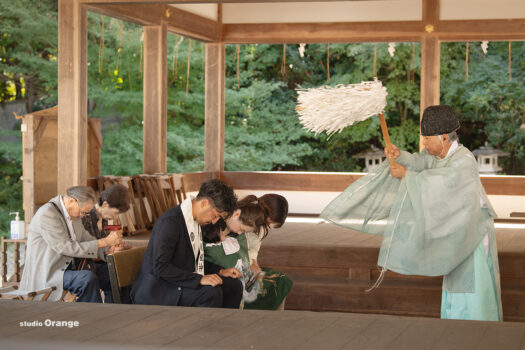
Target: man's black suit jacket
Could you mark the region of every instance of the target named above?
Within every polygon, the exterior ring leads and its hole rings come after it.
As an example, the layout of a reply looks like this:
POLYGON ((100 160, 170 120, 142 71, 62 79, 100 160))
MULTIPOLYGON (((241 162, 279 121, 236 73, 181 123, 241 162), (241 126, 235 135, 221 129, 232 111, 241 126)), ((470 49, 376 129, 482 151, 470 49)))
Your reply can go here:
MULTIPOLYGON (((168 210, 159 217, 154 226, 141 268, 132 288, 131 295, 133 302, 137 304, 166 305, 177 305, 180 297, 182 288, 196 289, 200 284, 201 276, 195 272, 195 257, 182 211, 179 205, 168 210)), ((195 238, 199 233, 195 232, 195 238)))

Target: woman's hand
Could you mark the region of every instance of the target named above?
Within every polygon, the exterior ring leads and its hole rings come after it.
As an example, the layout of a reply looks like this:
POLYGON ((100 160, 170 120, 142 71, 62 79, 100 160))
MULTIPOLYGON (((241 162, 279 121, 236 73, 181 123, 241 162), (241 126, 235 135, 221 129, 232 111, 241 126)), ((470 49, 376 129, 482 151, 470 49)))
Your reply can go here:
POLYGON ((239 272, 236 268, 229 268, 227 269, 222 269, 219 271, 219 275, 223 277, 240 278, 242 274, 241 274, 240 270, 239 272))
POLYGON ((252 263, 250 267, 250 270, 254 271, 261 272, 262 270, 258 264, 257 260, 256 259, 252 259, 252 263))
POLYGON ((107 237, 99 239, 98 242, 98 246, 99 248, 103 248, 118 245, 122 243, 122 230, 118 230, 120 231, 111 231, 111 232, 107 237))
POLYGON ((127 243, 123 242, 122 243, 115 245, 107 247, 106 248, 106 254, 110 254, 121 251, 127 250, 131 248, 131 246, 126 244, 127 243))

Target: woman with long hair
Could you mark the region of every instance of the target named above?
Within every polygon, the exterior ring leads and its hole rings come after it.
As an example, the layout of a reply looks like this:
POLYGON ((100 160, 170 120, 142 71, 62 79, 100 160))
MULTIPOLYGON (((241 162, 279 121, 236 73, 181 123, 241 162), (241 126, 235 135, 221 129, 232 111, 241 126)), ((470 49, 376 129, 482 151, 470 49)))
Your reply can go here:
POLYGON ((285 198, 276 194, 268 194, 258 198, 252 194, 238 201, 237 208, 229 218, 214 225, 208 225, 203 228, 203 232, 205 244, 205 262, 209 265, 213 264, 226 268, 237 268, 242 274, 241 280, 244 286, 242 306, 247 309, 277 309, 283 306, 283 302, 292 285, 292 281, 281 272, 265 268, 260 268, 257 262, 257 254, 260 247, 260 243, 268 234, 270 228, 279 227, 284 223, 288 210, 288 204, 285 198))

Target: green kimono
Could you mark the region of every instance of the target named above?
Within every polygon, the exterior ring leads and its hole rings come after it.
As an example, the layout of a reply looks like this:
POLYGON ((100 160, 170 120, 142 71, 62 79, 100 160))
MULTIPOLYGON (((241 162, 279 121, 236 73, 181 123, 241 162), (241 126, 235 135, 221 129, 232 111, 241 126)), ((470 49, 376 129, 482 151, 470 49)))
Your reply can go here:
POLYGON ((290 290, 292 285, 292 281, 280 272, 266 268, 262 268, 263 273, 256 273, 250 269, 250 260, 248 254, 248 247, 245 234, 242 234, 235 237, 227 236, 228 242, 214 243, 206 243, 204 248, 205 256, 205 260, 211 262, 224 268, 237 268, 242 274, 241 281, 244 287, 241 308, 250 309, 258 309, 275 310, 279 307, 290 290))
POLYGON ((496 215, 481 184, 476 160, 469 150, 460 145, 443 159, 431 155, 425 150, 417 154, 402 153, 396 161, 407 168, 405 176, 400 180, 389 175, 389 162, 385 162, 350 186, 323 210, 321 217, 340 225, 359 231, 383 236, 378 262, 384 271, 389 270, 408 275, 443 276, 442 318, 502 320, 499 271, 493 219, 496 215), (487 235, 489 248, 486 257, 479 255, 483 252, 483 239, 487 235), (479 283, 483 281, 483 285, 490 284, 490 288, 483 288, 479 283), (488 313, 482 310, 494 310, 488 313), (464 310, 458 313, 453 310, 464 310))

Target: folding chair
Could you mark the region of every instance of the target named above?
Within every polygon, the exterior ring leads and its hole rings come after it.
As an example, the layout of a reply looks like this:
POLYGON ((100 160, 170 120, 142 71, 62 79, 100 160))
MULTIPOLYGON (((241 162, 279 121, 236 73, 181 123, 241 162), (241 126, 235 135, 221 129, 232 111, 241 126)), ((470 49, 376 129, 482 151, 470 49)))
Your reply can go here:
POLYGON ((122 288, 131 286, 135 280, 139 272, 147 246, 142 246, 114 253, 107 256, 107 262, 114 303, 122 303, 122 288))
POLYGON ((56 290, 56 286, 49 287, 34 291, 18 290, 18 286, 14 285, 12 286, 0 289, 0 298, 2 299, 23 300, 27 300, 32 301, 38 295, 43 295, 41 300, 46 301, 54 290, 56 290))

